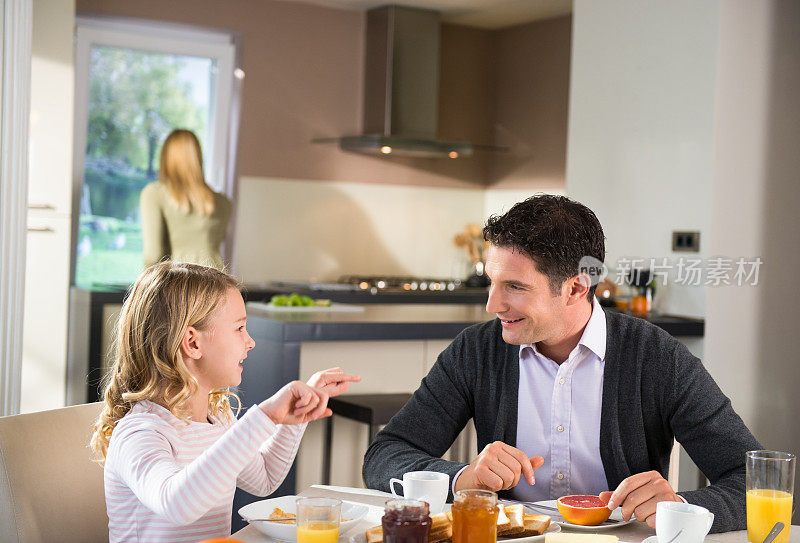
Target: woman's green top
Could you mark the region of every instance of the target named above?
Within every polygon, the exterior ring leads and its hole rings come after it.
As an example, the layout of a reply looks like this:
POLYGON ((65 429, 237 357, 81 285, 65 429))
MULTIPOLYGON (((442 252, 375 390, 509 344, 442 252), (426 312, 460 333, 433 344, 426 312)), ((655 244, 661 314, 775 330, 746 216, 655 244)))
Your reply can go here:
POLYGON ((141 217, 143 232, 143 254, 144 266, 147 267, 162 260, 166 257, 172 260, 200 264, 222 269, 224 265, 219 249, 225 236, 232 209, 231 201, 225 195, 214 193, 215 210, 209 215, 205 215, 193 209, 188 214, 180 210, 177 205, 170 200, 165 183, 157 181, 149 184, 142 190, 140 198, 141 217))

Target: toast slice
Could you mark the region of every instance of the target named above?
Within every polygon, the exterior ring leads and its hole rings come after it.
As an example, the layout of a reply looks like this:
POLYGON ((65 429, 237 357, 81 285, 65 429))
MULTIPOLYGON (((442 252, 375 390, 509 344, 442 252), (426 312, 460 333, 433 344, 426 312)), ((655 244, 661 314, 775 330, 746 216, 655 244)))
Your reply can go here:
POLYGON ((431 515, 431 531, 435 531, 444 527, 448 526, 452 524, 452 522, 445 513, 438 513, 440 514, 431 515))
POLYGON ((521 504, 514 504, 504 506, 504 512, 509 521, 508 526, 501 529, 498 524, 497 537, 513 537, 525 531, 524 520, 524 506, 521 504))
POLYGON ((528 537, 542 535, 547 530, 551 523, 551 517, 544 515, 530 515, 524 514, 524 526, 522 531, 513 534, 509 536, 503 536, 509 538, 515 538, 528 537))
POLYGON ((382 543, 383 539, 382 525, 367 528, 366 533, 366 543, 382 543))
POLYGON ((444 541, 451 539, 453 534, 452 526, 453 525, 449 523, 436 530, 431 529, 428 535, 428 543, 436 543, 444 541))
POLYGON ((431 524, 428 537, 428 543, 436 543, 442 541, 447 540, 452 538, 452 524, 445 512, 431 516, 431 524))
POLYGON ((511 526, 511 522, 507 515, 505 511, 505 507, 501 504, 498 505, 499 510, 497 524, 497 534, 499 535, 506 530, 511 526))

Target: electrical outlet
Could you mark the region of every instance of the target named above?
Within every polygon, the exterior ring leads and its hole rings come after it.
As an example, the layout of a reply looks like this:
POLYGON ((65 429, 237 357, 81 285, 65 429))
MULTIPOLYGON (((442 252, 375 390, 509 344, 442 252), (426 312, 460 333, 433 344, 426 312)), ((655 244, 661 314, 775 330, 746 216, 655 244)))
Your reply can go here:
POLYGON ((675 252, 699 252, 700 248, 700 231, 672 231, 672 250, 675 252))

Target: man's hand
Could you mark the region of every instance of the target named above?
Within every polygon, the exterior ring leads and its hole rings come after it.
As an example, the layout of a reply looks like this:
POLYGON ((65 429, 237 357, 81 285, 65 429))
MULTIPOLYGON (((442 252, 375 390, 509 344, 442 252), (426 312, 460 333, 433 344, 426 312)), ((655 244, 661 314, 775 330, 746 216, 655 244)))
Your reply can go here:
POLYGON ((534 471, 543 465, 544 460, 540 455, 530 458, 522 451, 500 441, 496 441, 486 446, 482 452, 461 472, 455 483, 455 490, 474 488, 496 491, 512 488, 518 484, 522 475, 531 486, 535 483, 534 471))
POLYGON ((361 377, 345 373, 339 366, 318 372, 312 375, 307 384, 312 387, 327 393, 329 397, 334 397, 344 392, 348 389, 351 382, 357 382, 361 381, 361 377))
POLYGON ((655 528, 656 503, 663 501, 671 501, 682 502, 681 498, 675 493, 669 483, 656 470, 633 475, 623 480, 614 492, 602 492, 599 496, 612 510, 619 506, 622 506, 622 516, 627 521, 634 517, 638 520, 647 523, 651 528, 655 528))

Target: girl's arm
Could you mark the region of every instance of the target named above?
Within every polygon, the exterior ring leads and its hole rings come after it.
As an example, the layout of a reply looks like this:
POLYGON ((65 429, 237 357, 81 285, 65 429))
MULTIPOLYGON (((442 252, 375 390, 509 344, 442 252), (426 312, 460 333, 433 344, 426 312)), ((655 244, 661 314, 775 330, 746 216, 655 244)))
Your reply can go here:
MULTIPOLYGON (((274 491, 285 478, 296 456, 300 441, 307 425, 307 420, 313 420, 319 416, 329 416, 331 411, 318 409, 312 412, 311 418, 286 417, 284 413, 276 413, 273 403, 280 398, 282 392, 289 393, 292 389, 287 386, 280 392, 262 404, 262 408, 266 410, 276 422, 288 422, 301 423, 292 426, 280 425, 278 431, 260 448, 259 452, 240 475, 236 485, 254 495, 265 496, 274 491)), ((341 368, 337 367, 315 373, 306 383, 327 397, 337 395, 347 390, 351 382, 360 381, 360 377, 345 373, 341 368)), ((279 402, 285 405, 293 405, 297 412, 297 407, 306 405, 300 396, 295 403, 279 402)), ((309 405, 300 411, 313 407, 309 405)))
POLYGON ((295 459, 307 423, 298 425, 279 425, 276 433, 267 440, 240 474, 237 480, 237 486, 250 493, 257 496, 265 496, 275 491, 285 478, 295 459))
POLYGON ((186 525, 196 521, 218 503, 219 495, 234 485, 238 475, 252 460, 266 439, 277 432, 277 425, 257 406, 252 406, 240 420, 231 426, 229 430, 190 464, 182 466, 175 461, 172 443, 149 421, 134 421, 115 430, 106 463, 106 470, 113 470, 133 492, 141 502, 158 515, 180 525, 186 525))

